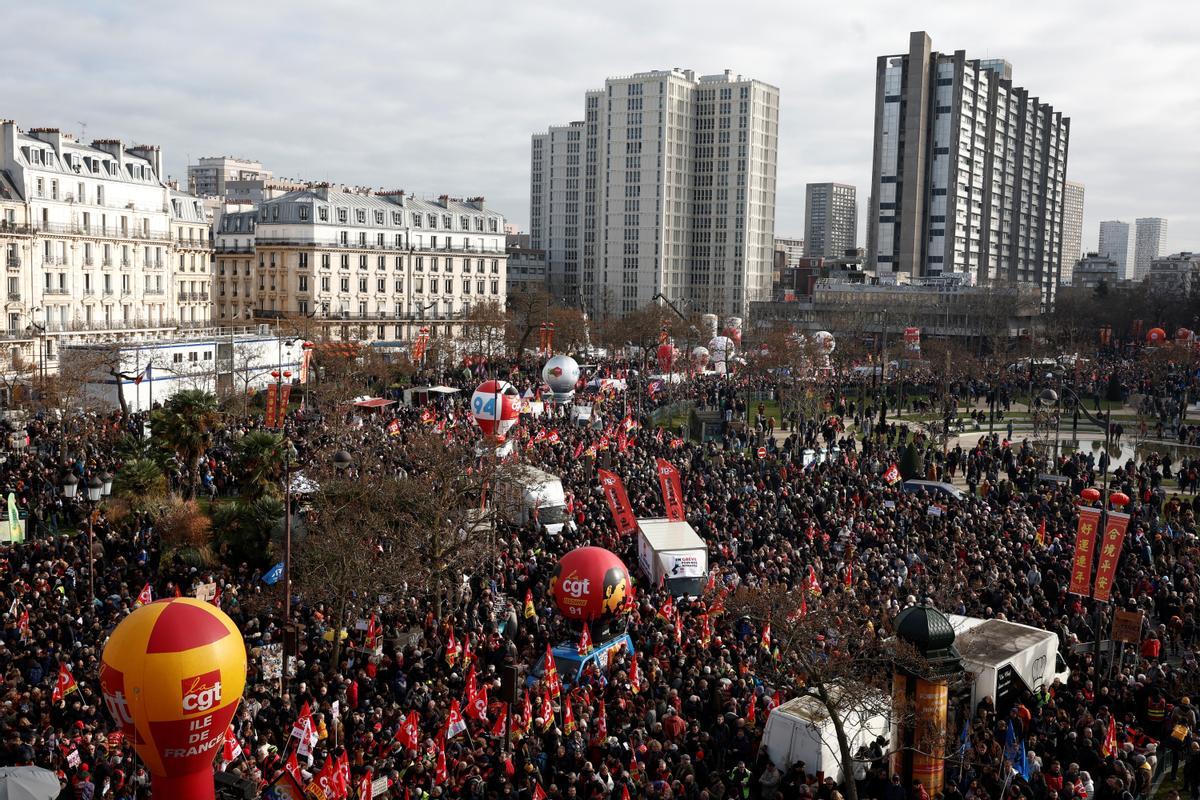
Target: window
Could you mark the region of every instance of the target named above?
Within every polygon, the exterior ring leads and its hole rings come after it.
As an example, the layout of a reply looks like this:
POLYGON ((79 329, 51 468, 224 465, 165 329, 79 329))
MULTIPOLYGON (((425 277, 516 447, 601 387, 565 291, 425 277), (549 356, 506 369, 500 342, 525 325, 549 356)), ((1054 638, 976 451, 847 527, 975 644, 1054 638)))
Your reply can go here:
POLYGON ((349 277, 342 277, 340 280, 340 291, 344 293, 349 293, 349 277))
POLYGON ((330 269, 330 254, 325 254, 321 254, 321 267, 324 269, 330 269))
POLYGON ((302 221, 307 221, 309 218, 309 207, 304 205, 299 205, 299 219, 302 221))
POLYGON ((327 222, 329 217, 329 209, 326 207, 318 207, 318 217, 320 221, 327 222))
POLYGON ((450 295, 453 291, 452 279, 446 278, 444 281, 444 292, 450 295))
POLYGON ((377 280, 377 292, 382 293, 386 292, 386 280, 381 278, 377 280))
POLYGON ((358 284, 358 289, 359 293, 365 293, 368 291, 366 278, 360 278, 358 284))
POLYGON ((356 209, 356 221, 360 224, 365 224, 366 220, 366 211, 362 209, 356 209))
POLYGON ((308 292, 308 276, 300 275, 298 278, 298 291, 303 292, 308 292))
POLYGON ((491 293, 496 296, 499 292, 499 280, 491 280, 491 293))
POLYGON ((321 279, 321 292, 330 292, 330 278, 327 276, 323 276, 321 279))
POLYGON ((337 211, 337 219, 340 224, 346 224, 348 221, 348 210, 344 208, 339 208, 337 211))
POLYGON ((378 210, 374 212, 374 219, 376 225, 383 225, 385 220, 385 216, 383 211, 378 210))
POLYGON ((423 278, 414 278, 414 292, 418 294, 422 294, 424 290, 424 283, 423 278))
POLYGON ((465 277, 462 281, 462 294, 470 294, 471 288, 471 280, 465 277))
POLYGON ((396 293, 403 293, 403 278, 400 279, 396 279, 394 284, 396 293))

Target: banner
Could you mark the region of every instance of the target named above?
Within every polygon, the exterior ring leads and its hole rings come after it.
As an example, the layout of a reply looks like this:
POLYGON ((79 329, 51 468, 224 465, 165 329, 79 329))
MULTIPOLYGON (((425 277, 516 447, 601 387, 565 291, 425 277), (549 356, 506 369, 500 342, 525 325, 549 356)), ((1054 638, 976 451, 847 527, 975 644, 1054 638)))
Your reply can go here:
POLYGON ((1069 591, 1077 595, 1088 596, 1090 587, 1092 562, 1095 547, 1096 533, 1099 522, 1100 510, 1093 508, 1080 508, 1076 540, 1069 591))
POLYGON ((1113 582, 1130 517, 1129 513, 1109 512, 1105 523, 1103 536, 1100 546, 1100 560, 1096 572, 1093 598, 1101 602, 1108 602, 1111 596, 1113 582))
POLYGON ((705 566, 702 562, 701 557, 696 551, 670 551, 658 553, 660 562, 663 566, 665 575, 672 579, 681 578, 694 578, 703 577, 705 573, 705 566))
POLYGON ((667 519, 671 521, 685 521, 685 516, 680 477, 677 469, 669 462, 662 458, 656 459, 657 469, 667 519))
POLYGON ((309 373, 312 356, 312 350, 307 347, 302 351, 301 362, 299 372, 299 380, 301 384, 307 384, 309 379, 309 373))
POLYGON ((264 423, 266 427, 272 429, 276 427, 278 412, 278 384, 274 383, 270 383, 267 387, 266 407, 264 423))
POLYGON ((619 534, 625 534, 633 531, 637 528, 636 518, 627 495, 626 490, 620 477, 611 471, 600 469, 597 473, 616 528, 619 534))
POLYGON ((920 327, 906 327, 904 330, 904 341, 906 349, 913 352, 920 352, 920 327))
POLYGON ((278 427, 282 428, 287 414, 292 388, 291 384, 282 384, 280 389, 279 406, 277 413, 277 419, 278 427))

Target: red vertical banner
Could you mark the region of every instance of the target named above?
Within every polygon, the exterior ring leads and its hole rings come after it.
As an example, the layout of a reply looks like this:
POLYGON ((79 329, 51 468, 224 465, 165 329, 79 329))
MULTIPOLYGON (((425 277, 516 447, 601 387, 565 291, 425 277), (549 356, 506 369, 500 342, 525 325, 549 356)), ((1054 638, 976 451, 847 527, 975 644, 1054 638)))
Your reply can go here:
POLYGON ((669 462, 662 458, 656 459, 658 476, 667 518, 671 521, 685 521, 685 514, 680 477, 678 470, 669 462))
POLYGON ((1096 573, 1093 597, 1100 602, 1108 602, 1112 592, 1112 585, 1130 518, 1129 514, 1117 512, 1109 512, 1104 526, 1104 530, 1100 546, 1100 558, 1096 573))
POLYGON ((278 385, 275 383, 270 383, 267 387, 266 408, 264 421, 267 428, 275 428, 277 419, 277 398, 278 385))
POLYGON ((1100 513, 1096 508, 1080 508, 1076 540, 1069 591, 1077 595, 1086 596, 1090 593, 1091 571, 1100 513))
POLYGON ((277 413, 276 418, 277 427, 282 427, 287 415, 292 387, 290 384, 283 384, 280 388, 280 393, 277 413))
POLYGON ((299 380, 301 384, 307 384, 309 379, 309 373, 312 355, 311 349, 305 348, 302 353, 299 375, 299 380))
POLYGON ((636 518, 627 495, 626 490, 620 477, 611 471, 599 469, 597 473, 617 531, 620 535, 634 531, 637 527, 636 518))

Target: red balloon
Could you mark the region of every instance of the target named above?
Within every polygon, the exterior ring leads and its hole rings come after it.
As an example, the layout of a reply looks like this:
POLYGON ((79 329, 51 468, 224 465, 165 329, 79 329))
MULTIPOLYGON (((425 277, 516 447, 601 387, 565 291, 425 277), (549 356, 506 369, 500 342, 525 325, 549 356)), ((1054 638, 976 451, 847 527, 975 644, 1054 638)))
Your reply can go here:
POLYGON ((1151 328, 1147 335, 1147 341, 1151 343, 1158 343, 1166 340, 1166 334, 1165 330, 1159 327, 1151 328))
POLYGON ((1120 507, 1124 507, 1130 502, 1130 498, 1123 492, 1115 492, 1110 495, 1110 502, 1114 505, 1120 507))
POLYGON ((556 566, 551 578, 550 591, 559 609, 567 618, 582 622, 588 622, 623 610, 630 588, 630 581, 627 569, 621 560, 608 549, 588 546, 575 549, 565 554, 556 566))
POLYGON ((663 343, 658 346, 656 354, 660 372, 670 372, 673 364, 674 356, 674 347, 668 343, 663 343))
POLYGON ((1082 490, 1080 494, 1084 500, 1090 503, 1099 500, 1100 496, 1100 492, 1095 488, 1089 487, 1082 490))

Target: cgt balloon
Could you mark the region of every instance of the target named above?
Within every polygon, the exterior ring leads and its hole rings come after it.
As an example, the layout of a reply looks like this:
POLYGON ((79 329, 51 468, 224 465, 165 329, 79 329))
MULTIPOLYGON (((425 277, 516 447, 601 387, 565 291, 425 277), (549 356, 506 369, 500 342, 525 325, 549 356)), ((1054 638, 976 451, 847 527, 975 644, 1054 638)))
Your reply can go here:
POLYGON ((569 619, 586 623, 622 611, 629 591, 629 578, 627 569, 621 560, 608 549, 588 546, 575 549, 564 555, 555 567, 550 583, 550 591, 560 611, 569 619))

